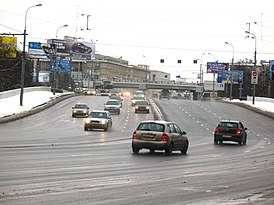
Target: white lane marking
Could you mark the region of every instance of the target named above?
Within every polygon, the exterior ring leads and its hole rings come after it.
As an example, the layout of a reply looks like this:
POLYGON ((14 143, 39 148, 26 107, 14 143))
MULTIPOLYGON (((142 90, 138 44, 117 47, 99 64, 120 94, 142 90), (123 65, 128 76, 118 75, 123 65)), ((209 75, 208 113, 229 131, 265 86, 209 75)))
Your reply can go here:
POLYGON ((88 156, 92 156, 94 154, 78 154, 76 155, 69 155, 72 157, 77 157, 88 156))

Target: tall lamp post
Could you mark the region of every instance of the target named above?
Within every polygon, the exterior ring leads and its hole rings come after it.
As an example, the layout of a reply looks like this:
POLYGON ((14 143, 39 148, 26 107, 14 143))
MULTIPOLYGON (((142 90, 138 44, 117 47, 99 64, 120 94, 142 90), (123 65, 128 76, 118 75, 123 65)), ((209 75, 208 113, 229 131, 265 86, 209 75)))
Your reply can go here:
POLYGON ((42 6, 42 4, 39 4, 32 6, 27 9, 25 13, 25 20, 24 31, 23 36, 24 34, 23 47, 22 60, 21 77, 21 83, 20 100, 20 106, 23 106, 23 99, 24 87, 24 83, 25 67, 26 56, 25 54, 26 38, 27 33, 26 32, 26 26, 27 18, 27 14, 30 9, 34 7, 38 7, 42 6))
MULTIPOLYGON (((213 71, 213 83, 212 81, 213 85, 213 99, 215 96, 215 68, 213 71)), ((214 64, 216 61, 215 56, 213 54, 209 53, 207 54, 213 56, 214 60, 214 64)))
MULTIPOLYGON (((256 71, 256 62, 257 48, 257 40, 256 35, 252 33, 249 31, 245 31, 245 33, 250 34, 254 37, 252 37, 255 41, 255 45, 254 60, 254 69, 252 70, 256 71)), ((255 104, 255 91, 256 85, 254 82, 253 87, 253 104, 255 104)), ((248 37, 250 37, 249 35, 248 37)))
POLYGON ((232 66, 230 70, 231 79, 230 80, 230 102, 232 99, 232 90, 233 86, 232 88, 233 84, 233 77, 234 63, 234 46, 228 42, 225 42, 225 44, 227 44, 231 46, 232 48, 233 53, 232 58, 232 66))
POLYGON ((56 38, 57 40, 58 32, 59 30, 64 27, 68 27, 68 24, 66 24, 64 25, 59 27, 56 32, 56 38))
POLYGON ((146 68, 145 75, 145 82, 147 82, 147 58, 144 54, 143 56, 146 60, 146 61, 145 70, 146 68))
POLYGON ((89 28, 89 17, 93 16, 91 15, 87 15, 87 30, 92 30, 90 29, 89 28))
POLYGON ((200 61, 200 80, 201 92, 202 95, 203 91, 203 73, 202 66, 203 62, 202 59, 203 55, 207 54, 205 53, 204 52, 201 56, 200 61))

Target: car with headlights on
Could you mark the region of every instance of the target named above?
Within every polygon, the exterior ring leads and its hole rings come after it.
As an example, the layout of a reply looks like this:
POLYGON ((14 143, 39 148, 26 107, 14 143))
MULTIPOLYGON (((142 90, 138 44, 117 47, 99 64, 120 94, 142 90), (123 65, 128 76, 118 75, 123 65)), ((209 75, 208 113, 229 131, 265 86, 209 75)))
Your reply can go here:
POLYGON ((136 130, 133 132, 132 139, 132 150, 134 154, 138 154, 141 149, 149 149, 152 153, 156 150, 164 150, 166 155, 171 155, 173 151, 181 151, 182 154, 186 154, 189 146, 189 142, 185 131, 182 131, 176 123, 162 120, 147 120, 139 123, 136 130))
POLYGON ((87 104, 83 103, 76 103, 72 108, 72 117, 79 117, 77 116, 83 117, 87 117, 89 114, 89 106, 88 108, 87 104))
POLYGON ((110 114, 108 111, 96 110, 92 110, 89 115, 88 118, 85 119, 84 128, 85 132, 86 131, 94 129, 104 129, 104 131, 108 131, 112 126, 112 119, 110 114))
POLYGON ((121 96, 116 96, 115 95, 108 97, 111 99, 118 100, 120 104, 121 109, 123 105, 123 98, 119 97, 121 96))
POLYGON ((119 101, 115 99, 109 99, 104 105, 104 109, 105 111, 109 111, 111 113, 115 113, 119 115, 120 114, 120 110, 121 106, 119 101))
POLYGON ((150 111, 150 105, 148 101, 146 100, 137 100, 135 103, 135 113, 142 112, 149 113, 150 111))
POLYGON ((245 127, 244 127, 243 123, 237 120, 232 120, 228 119, 230 120, 222 120, 220 121, 215 129, 214 136, 214 143, 217 144, 218 144, 218 142, 222 143, 224 141, 231 141, 236 142, 240 145, 246 145, 247 139, 247 131, 246 133, 247 128, 245 127))
POLYGON ((144 97, 139 96, 135 96, 131 98, 131 106, 135 106, 136 101, 140 100, 144 100, 144 97))

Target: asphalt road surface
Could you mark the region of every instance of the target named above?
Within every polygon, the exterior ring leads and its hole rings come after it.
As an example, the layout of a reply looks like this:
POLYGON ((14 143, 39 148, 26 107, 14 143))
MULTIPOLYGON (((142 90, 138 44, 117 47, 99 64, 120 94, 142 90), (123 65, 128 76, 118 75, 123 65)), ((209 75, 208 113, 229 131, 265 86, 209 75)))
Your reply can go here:
POLYGON ((76 96, 61 102, 39 113, 26 118, 0 125, 0 204, 10 205, 67 204, 118 204, 206 204, 274 204, 274 134, 273 119, 261 115, 235 105, 212 101, 208 102, 168 99, 156 100, 168 120, 174 121, 186 132, 190 142, 189 150, 187 155, 182 155, 178 152, 174 152, 172 156, 166 156, 163 150, 151 154, 148 150, 141 150, 138 155, 132 154, 131 145, 131 136, 140 121, 154 118, 152 114, 135 114, 129 98, 124 98, 122 111, 120 115, 113 115, 113 128, 106 132, 101 130, 89 131, 84 131, 83 124, 84 118, 71 118, 71 107, 78 102, 86 102, 91 109, 103 109, 103 103, 109 98, 98 96, 76 96), (213 140, 213 132, 219 120, 228 118, 241 120, 248 129, 248 138, 246 146, 240 146, 232 142, 214 145, 213 140))

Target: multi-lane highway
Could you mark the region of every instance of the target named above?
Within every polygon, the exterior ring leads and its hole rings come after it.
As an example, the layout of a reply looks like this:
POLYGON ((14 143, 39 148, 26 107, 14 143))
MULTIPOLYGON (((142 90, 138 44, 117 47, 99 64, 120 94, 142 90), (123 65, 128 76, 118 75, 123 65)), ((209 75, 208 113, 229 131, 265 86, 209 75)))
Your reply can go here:
POLYGON ((61 102, 46 110, 26 118, 0 125, 0 204, 25 204, 29 205, 44 204, 145 204, 274 204, 274 136, 273 119, 269 118, 234 105, 211 101, 210 102, 179 100, 156 100, 168 120, 174 121, 187 133, 190 143, 188 155, 182 155, 178 152, 174 152, 172 156, 166 156, 164 152, 151 153, 143 149, 138 155, 133 155, 131 148, 131 137, 132 133, 140 121, 153 118, 152 112, 148 114, 135 114, 129 98, 124 98, 123 107, 120 115, 113 115, 113 128, 109 131, 84 131, 83 124, 84 118, 71 118, 71 107, 78 102, 86 102, 91 109, 103 109, 103 103, 109 98, 100 96, 76 96, 61 102), (240 146, 232 142, 214 146, 213 139, 213 132, 219 120, 228 118, 241 120, 248 129, 248 138, 246 146, 240 146))

